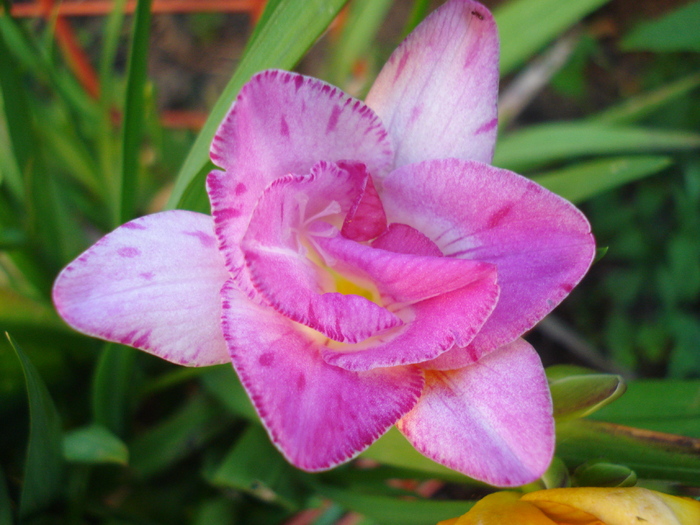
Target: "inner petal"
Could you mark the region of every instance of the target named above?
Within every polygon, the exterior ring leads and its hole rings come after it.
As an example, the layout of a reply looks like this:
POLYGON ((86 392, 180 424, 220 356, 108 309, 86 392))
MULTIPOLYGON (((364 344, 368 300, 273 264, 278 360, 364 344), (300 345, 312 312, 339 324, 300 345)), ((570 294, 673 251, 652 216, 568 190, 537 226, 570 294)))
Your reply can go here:
POLYGON ((335 225, 341 226, 345 216, 356 204, 366 188, 367 172, 360 164, 344 163, 342 167, 334 163, 319 162, 307 176, 289 176, 279 179, 268 186, 261 196, 241 245, 254 287, 275 310, 293 320, 314 329, 331 339, 342 342, 356 343, 384 330, 401 325, 402 321, 386 309, 368 299, 366 293, 345 295, 337 290, 334 277, 326 269, 336 261, 321 248, 320 239, 339 234, 335 225))

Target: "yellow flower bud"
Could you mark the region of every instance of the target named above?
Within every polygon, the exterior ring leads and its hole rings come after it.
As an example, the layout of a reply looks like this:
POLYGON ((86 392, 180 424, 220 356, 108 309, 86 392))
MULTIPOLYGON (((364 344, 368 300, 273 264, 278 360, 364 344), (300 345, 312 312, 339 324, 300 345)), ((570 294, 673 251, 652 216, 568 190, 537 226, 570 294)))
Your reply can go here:
POLYGON ((499 525, 506 524, 529 525, 637 525, 644 523, 659 525, 700 525, 700 502, 687 498, 672 496, 639 487, 615 488, 582 487, 542 490, 522 495, 516 492, 498 492, 485 497, 463 516, 441 522, 437 525, 499 525))

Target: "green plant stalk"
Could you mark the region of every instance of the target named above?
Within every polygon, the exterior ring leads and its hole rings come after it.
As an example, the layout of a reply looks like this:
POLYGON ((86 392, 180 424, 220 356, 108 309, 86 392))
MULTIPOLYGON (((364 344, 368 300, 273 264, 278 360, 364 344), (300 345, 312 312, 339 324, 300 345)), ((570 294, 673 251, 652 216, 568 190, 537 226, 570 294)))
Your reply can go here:
POLYGON ((150 33, 151 11, 151 0, 139 0, 135 11, 134 27, 129 60, 126 98, 124 108, 124 118, 122 140, 121 171, 117 187, 117 203, 114 224, 116 226, 134 218, 138 189, 137 185, 139 169, 139 159, 141 148, 142 132, 144 124, 145 98, 145 90, 147 79, 147 61, 150 33))

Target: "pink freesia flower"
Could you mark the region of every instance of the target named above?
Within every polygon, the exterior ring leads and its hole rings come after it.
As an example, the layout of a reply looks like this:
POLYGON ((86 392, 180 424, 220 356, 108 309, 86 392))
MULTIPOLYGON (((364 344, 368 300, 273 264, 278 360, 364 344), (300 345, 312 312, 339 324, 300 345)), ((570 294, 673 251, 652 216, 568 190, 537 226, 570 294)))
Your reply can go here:
POLYGON ((426 19, 391 56, 364 103, 321 81, 276 69, 259 73, 245 85, 214 138, 210 157, 223 171, 212 171, 207 182, 213 217, 186 211, 169 211, 136 219, 106 236, 67 267, 56 281, 53 300, 66 322, 87 334, 136 347, 181 365, 204 366, 232 361, 273 442, 292 464, 309 471, 325 470, 356 456, 394 424, 422 454, 470 476, 500 486, 522 485, 542 475, 552 457, 554 436, 551 401, 542 365, 535 351, 520 336, 553 309, 583 277, 595 252, 589 223, 573 205, 517 174, 490 166, 496 133, 498 39, 493 18, 483 6, 470 0, 451 0, 426 19))

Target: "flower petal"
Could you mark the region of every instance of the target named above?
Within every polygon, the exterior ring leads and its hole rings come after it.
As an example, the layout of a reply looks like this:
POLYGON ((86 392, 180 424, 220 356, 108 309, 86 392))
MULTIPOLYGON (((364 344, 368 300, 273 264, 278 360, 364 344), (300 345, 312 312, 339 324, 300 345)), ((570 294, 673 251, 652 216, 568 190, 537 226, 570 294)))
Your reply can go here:
POLYGON ((468 352, 456 349, 439 357, 453 361, 447 366, 436 364, 435 368, 454 368, 463 366, 522 335, 560 303, 585 274, 595 254, 595 245, 588 221, 573 205, 531 181, 514 173, 477 162, 447 159, 425 162, 400 168, 384 179, 382 199, 389 221, 408 224, 429 237, 448 258, 461 258, 491 263, 497 267, 498 281, 501 291, 498 304, 486 323, 472 343, 473 348, 468 352))
POLYGON ((334 340, 353 343, 363 340, 379 331, 402 324, 398 318, 387 310, 361 296, 329 293, 330 283, 325 271, 307 257, 308 248, 303 243, 314 243, 315 227, 321 228, 324 235, 338 230, 322 220, 325 216, 331 221, 349 211, 354 200, 362 194, 367 175, 365 171, 348 166, 344 169, 333 163, 322 162, 316 165, 308 177, 290 176, 278 179, 265 190, 252 216, 249 227, 241 243, 250 277, 255 288, 275 310, 295 321, 315 329, 334 340))
POLYGON ((495 267, 475 261, 396 253, 363 245, 335 236, 316 240, 321 249, 335 260, 334 269, 345 275, 372 282, 379 292, 383 305, 405 322, 403 327, 379 334, 358 345, 331 345, 321 353, 326 362, 354 371, 418 363, 435 358, 456 344, 465 345, 475 336, 493 310, 498 298, 495 267))
MULTIPOLYGON (((552 521, 534 505, 521 501, 522 493, 509 491, 500 491, 488 495, 480 500, 464 515, 456 519, 452 525, 505 525, 509 524, 520 525, 562 525, 561 523, 552 521)), ((596 523, 587 521, 572 521, 566 523, 581 525, 596 525, 596 523)), ((441 522, 436 525, 444 525, 446 522, 441 522)))
POLYGON ((422 373, 413 366, 356 373, 328 365, 319 357, 319 347, 298 329, 297 325, 270 309, 254 304, 237 291, 234 284, 222 289, 223 305, 223 328, 234 365, 273 442, 291 463, 307 471, 324 470, 353 458, 385 432, 416 403, 424 382, 422 373))
POLYGON ((207 182, 216 232, 229 269, 233 275, 239 274, 243 265, 242 254, 238 248, 258 199, 270 182, 287 174, 307 174, 318 161, 349 160, 364 163, 372 174, 384 174, 391 168, 393 153, 387 134, 380 120, 364 103, 321 81, 293 73, 275 70, 268 70, 255 75, 242 89, 230 111, 220 126, 212 144, 210 154, 213 162, 227 171, 214 171, 209 175, 207 182))
POLYGON ((436 461, 476 479, 498 486, 516 486, 531 482, 541 476, 548 466, 554 450, 554 427, 551 398, 543 368, 536 352, 524 340, 517 340, 467 367, 447 372, 426 372, 426 385, 417 405, 396 425, 419 452, 436 461))
POLYGON ((590 487, 579 487, 536 491, 523 496, 522 500, 534 505, 558 523, 564 521, 569 522, 571 514, 583 511, 604 523, 610 525, 622 525, 630 523, 652 523, 656 525, 688 525, 700 523, 700 502, 693 499, 668 495, 640 487, 612 488, 590 487))
MULTIPOLYGON (((370 174, 367 171, 363 189, 346 216, 342 227, 341 232, 345 237, 358 242, 368 241, 375 238, 387 229, 386 215, 383 208, 380 198, 374 185, 370 174)), ((346 163, 338 163, 342 167, 346 166, 346 163)))
POLYGON ((498 63, 499 47, 496 25, 489 11, 477 2, 465 0, 451 0, 438 9, 416 28, 393 54, 378 76, 366 99, 367 104, 375 110, 387 127, 396 151, 395 165, 399 166, 424 160, 452 157, 489 163, 492 159, 497 129, 497 96, 499 76, 498 63))
POLYGON ((371 243, 372 247, 387 250, 398 253, 402 253, 418 255, 426 255, 436 257, 443 257, 442 253, 435 243, 416 229, 404 224, 398 223, 391 223, 385 231, 371 243))
POLYGON ((89 335, 136 347, 175 363, 190 366, 206 366, 230 361, 220 326, 220 307, 219 292, 228 275, 216 246, 211 216, 180 210, 148 215, 125 224, 103 238, 64 269, 57 279, 53 291, 54 302, 59 313, 72 327, 89 335))

